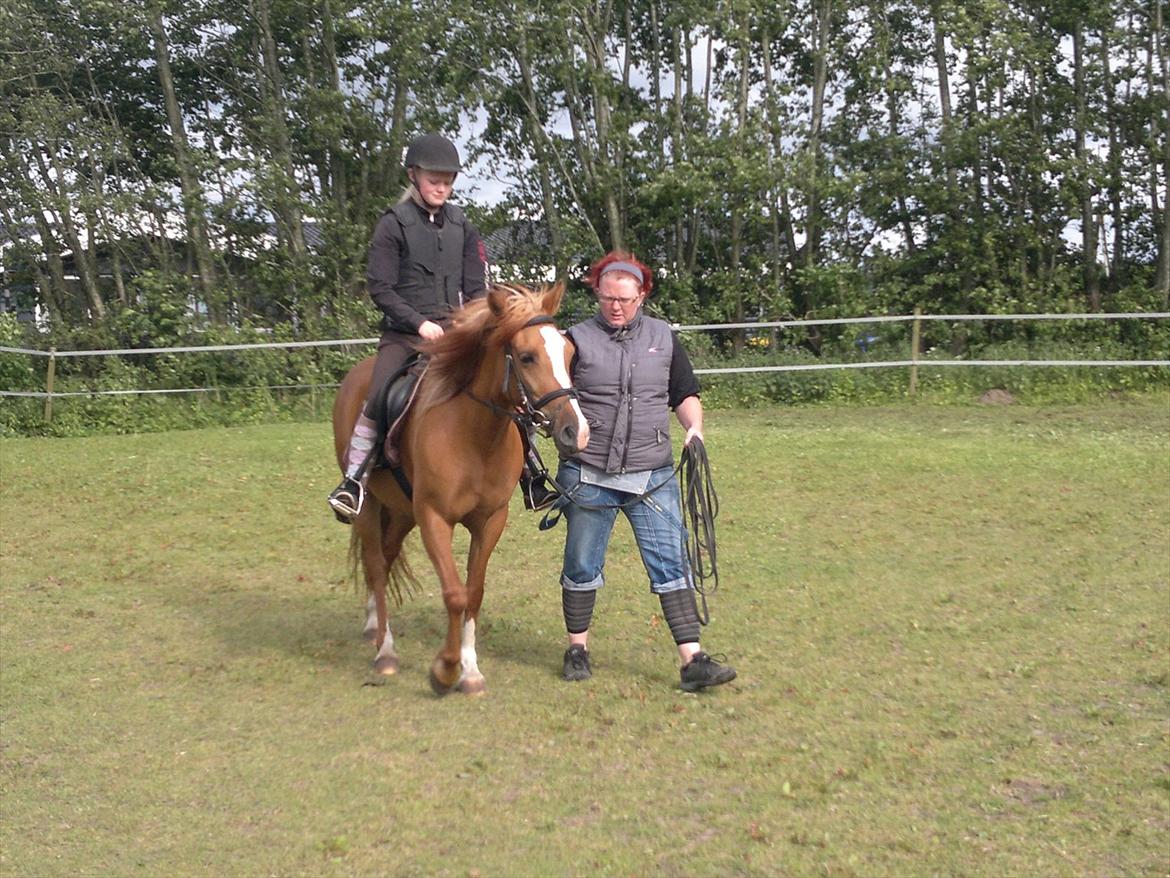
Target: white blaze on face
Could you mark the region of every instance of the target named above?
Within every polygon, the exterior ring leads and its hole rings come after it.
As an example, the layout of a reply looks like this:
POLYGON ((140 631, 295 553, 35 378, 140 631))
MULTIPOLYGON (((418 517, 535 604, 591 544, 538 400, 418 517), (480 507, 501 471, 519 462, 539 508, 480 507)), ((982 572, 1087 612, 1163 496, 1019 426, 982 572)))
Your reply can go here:
MULTIPOLYGON (((571 381, 566 364, 566 342, 564 336, 554 326, 541 326, 540 332, 552 366, 554 377, 562 388, 567 388, 571 386, 571 381)), ((570 399, 570 405, 577 418, 577 431, 580 447, 584 447, 584 442, 588 439, 589 429, 576 399, 570 399)))
POLYGON ((462 670, 462 679, 478 678, 482 676, 477 665, 477 656, 475 647, 476 631, 475 621, 471 618, 464 621, 462 636, 461 660, 462 670))

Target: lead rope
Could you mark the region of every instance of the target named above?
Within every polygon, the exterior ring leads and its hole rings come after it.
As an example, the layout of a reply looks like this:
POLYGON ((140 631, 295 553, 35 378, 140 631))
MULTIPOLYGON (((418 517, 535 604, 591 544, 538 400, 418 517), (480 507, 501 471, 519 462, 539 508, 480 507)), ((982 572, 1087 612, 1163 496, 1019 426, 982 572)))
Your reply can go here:
POLYGON ((701 599, 700 623, 705 626, 710 622, 706 596, 715 594, 719 583, 716 548, 715 519, 718 513, 718 498, 713 485, 709 461, 703 441, 696 436, 682 450, 680 462, 680 498, 684 523, 683 540, 688 563, 688 580, 701 599))

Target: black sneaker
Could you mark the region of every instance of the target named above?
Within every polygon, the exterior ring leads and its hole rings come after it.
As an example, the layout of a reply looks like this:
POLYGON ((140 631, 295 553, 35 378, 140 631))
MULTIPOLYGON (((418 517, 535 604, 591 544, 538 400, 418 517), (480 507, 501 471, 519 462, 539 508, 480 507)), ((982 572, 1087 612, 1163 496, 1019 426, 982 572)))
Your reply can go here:
POLYGON ((706 687, 724 684, 736 678, 736 671, 730 666, 721 664, 704 652, 696 653, 689 663, 680 670, 681 682, 681 688, 686 691, 696 691, 706 687))
POLYGON ((559 495, 557 491, 550 487, 543 475, 533 479, 526 471, 521 474, 520 484, 523 501, 526 509, 530 511, 538 511, 548 508, 555 502, 559 495))
POLYGON ((328 502, 338 520, 345 524, 351 524, 361 510, 364 500, 364 489, 360 482, 348 477, 329 495, 328 502))
POLYGON ((589 679, 591 675, 588 653, 585 647, 574 644, 569 647, 564 654, 563 679, 567 681, 580 681, 589 679))

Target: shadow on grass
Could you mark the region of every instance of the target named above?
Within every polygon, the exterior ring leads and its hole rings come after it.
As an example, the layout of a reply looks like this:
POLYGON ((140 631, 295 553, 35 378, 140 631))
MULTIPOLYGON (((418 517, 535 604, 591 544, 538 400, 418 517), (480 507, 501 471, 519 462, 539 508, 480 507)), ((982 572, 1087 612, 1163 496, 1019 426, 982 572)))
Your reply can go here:
MULTIPOLYGON (((376 680, 371 672, 375 649, 363 639, 364 599, 345 584, 314 592, 312 585, 297 583, 264 588, 258 580, 248 584, 208 583, 201 588, 172 589, 162 600, 217 642, 218 661, 245 663, 260 673, 299 673, 307 668, 314 673, 350 679, 360 685, 375 683, 434 697, 425 680, 432 659, 442 645, 446 630, 446 613, 439 595, 420 594, 390 609, 391 630, 402 662, 401 677, 422 676, 423 686, 400 686, 396 680, 376 680)), ((551 683, 559 683, 564 645, 558 619, 549 619, 538 628, 531 618, 509 618, 504 596, 493 603, 488 595, 477 642, 480 664, 491 687, 493 671, 508 663, 523 665, 541 673, 551 683)), ((657 684, 656 657, 647 653, 645 662, 627 661, 625 649, 615 642, 612 652, 607 650, 599 671, 624 676, 651 675, 651 681, 657 684)))

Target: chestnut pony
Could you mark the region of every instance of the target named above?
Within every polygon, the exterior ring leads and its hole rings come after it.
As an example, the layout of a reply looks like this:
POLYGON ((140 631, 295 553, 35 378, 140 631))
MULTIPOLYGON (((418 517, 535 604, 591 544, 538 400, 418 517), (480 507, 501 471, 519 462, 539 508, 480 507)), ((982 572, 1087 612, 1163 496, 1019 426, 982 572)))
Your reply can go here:
MULTIPOLYGON (((352 527, 351 552, 361 564, 372 608, 367 628, 376 643, 375 672, 388 676, 398 672, 398 661, 388 621, 387 584, 400 600, 403 586, 414 582, 401 547, 416 523, 439 580, 448 617, 447 636, 430 669, 431 687, 441 696, 456 687, 467 695, 487 692, 475 651, 476 624, 483 597, 488 560, 506 524, 509 501, 521 472, 523 451, 517 423, 530 422, 550 433, 559 450, 569 455, 584 448, 589 435, 569 379, 572 343, 559 332, 552 319, 564 295, 562 284, 537 290, 493 285, 488 294, 457 312, 442 338, 419 345, 429 360, 397 443, 399 459, 413 490, 409 499, 388 469, 371 473, 364 505, 352 527), (453 530, 458 522, 471 533, 465 581, 460 577, 453 555, 453 530)), ((373 363, 373 357, 355 365, 341 384, 332 414, 336 456, 343 471, 350 434, 367 394, 373 363)))

